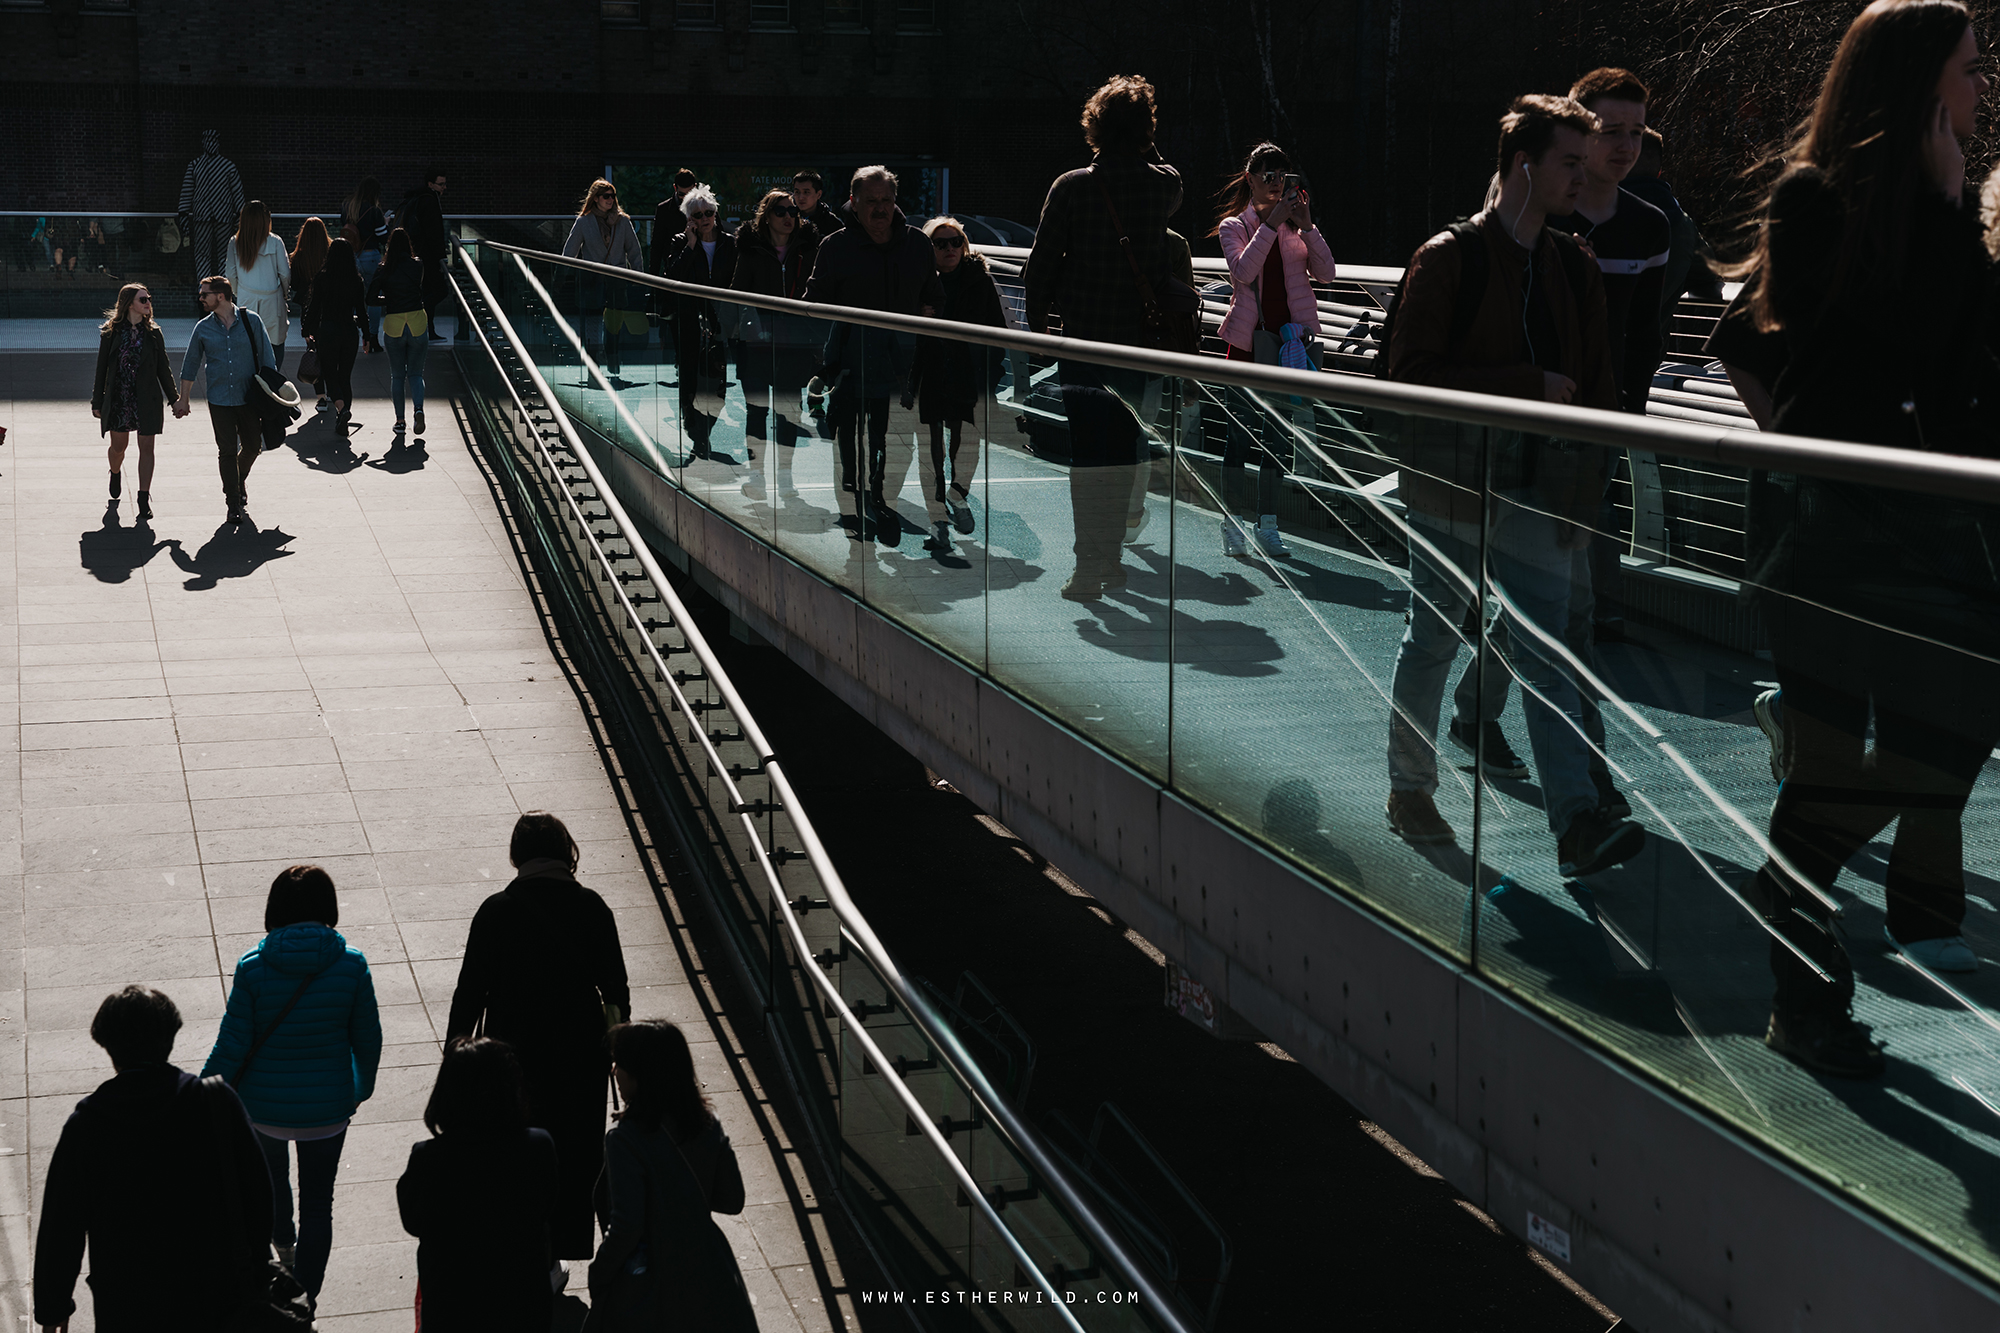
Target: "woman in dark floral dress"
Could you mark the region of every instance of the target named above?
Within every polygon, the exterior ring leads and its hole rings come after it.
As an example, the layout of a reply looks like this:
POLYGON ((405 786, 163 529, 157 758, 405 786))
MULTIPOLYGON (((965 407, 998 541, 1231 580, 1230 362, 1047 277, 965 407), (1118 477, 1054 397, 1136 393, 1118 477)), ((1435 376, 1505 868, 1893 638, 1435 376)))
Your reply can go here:
POLYGON ((103 322, 91 406, 102 433, 108 435, 109 497, 114 508, 121 493, 123 460, 132 434, 138 434, 138 518, 151 518, 150 491, 155 461, 155 441, 165 422, 162 392, 166 403, 176 402, 179 396, 167 361, 163 332, 153 318, 151 294, 143 284, 127 284, 120 290, 116 307, 108 312, 103 322))

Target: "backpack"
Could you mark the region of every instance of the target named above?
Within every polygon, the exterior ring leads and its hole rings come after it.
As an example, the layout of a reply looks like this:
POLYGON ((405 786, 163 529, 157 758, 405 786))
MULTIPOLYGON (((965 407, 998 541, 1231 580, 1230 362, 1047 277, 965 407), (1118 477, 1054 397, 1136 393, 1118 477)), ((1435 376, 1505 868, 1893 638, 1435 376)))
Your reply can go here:
MULTIPOLYGON (((1480 235, 1480 226, 1474 219, 1466 218, 1453 221, 1445 230, 1458 241, 1461 254, 1461 271, 1447 346, 1456 349, 1469 335, 1483 299, 1490 269, 1490 255, 1480 235)), ((1585 266, 1588 261, 1579 243, 1569 233, 1554 229, 1544 229, 1555 239, 1559 260, 1572 293, 1581 293, 1587 277, 1585 266)), ((1377 351, 1372 368, 1375 378, 1387 379, 1387 352, 1406 288, 1408 267, 1386 305, 1379 329, 1377 351)))

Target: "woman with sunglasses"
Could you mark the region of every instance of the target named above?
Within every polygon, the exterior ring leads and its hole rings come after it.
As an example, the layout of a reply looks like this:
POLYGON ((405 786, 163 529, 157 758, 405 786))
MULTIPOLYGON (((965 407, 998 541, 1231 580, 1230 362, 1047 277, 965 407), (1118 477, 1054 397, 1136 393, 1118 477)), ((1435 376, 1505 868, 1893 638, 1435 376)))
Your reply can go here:
MULTIPOLYGON (((1295 324, 1307 339, 1319 336, 1318 305, 1309 280, 1330 282, 1336 274, 1330 247, 1312 220, 1310 199, 1283 150, 1267 141, 1252 148, 1244 167, 1222 189, 1215 228, 1229 269, 1232 288, 1230 304, 1219 331, 1229 358, 1278 365, 1286 327, 1295 324)), ((1226 555, 1248 554, 1243 526, 1251 526, 1256 542, 1266 557, 1285 557, 1290 555, 1277 526, 1277 500, 1289 451, 1269 431, 1258 445, 1241 426, 1229 427, 1221 472, 1222 538, 1226 555), (1242 525, 1230 511, 1232 496, 1242 491, 1244 466, 1254 448, 1259 467, 1255 524, 1245 512, 1242 525)), ((1238 419, 1254 419, 1247 402, 1238 419)))
MULTIPOLYGON (((607 179, 594 180, 579 206, 579 211, 562 253, 567 257, 579 257, 592 262, 644 271, 643 253, 631 217, 621 208, 617 191, 607 179)), ((625 323, 629 311, 638 304, 628 297, 629 283, 582 271, 578 276, 580 306, 584 317, 597 316, 601 332, 603 362, 609 375, 615 377, 620 370, 619 333, 612 325, 625 323)), ((643 313, 637 332, 643 337, 645 330, 643 313)))
MULTIPOLYGON (((694 458, 712 458, 709 441, 715 418, 699 409, 698 392, 705 379, 713 395, 727 372, 726 350, 714 305, 710 300, 676 295, 676 357, 681 421, 694 458)), ((719 205, 710 187, 699 183, 681 200, 688 228, 675 240, 665 276, 676 281, 727 289, 733 282, 737 245, 718 226, 719 205)))
MULTIPOLYGON (((786 422, 784 412, 798 409, 800 392, 815 367, 815 348, 824 336, 819 324, 808 317, 740 306, 738 371, 746 401, 746 443, 766 438, 788 447, 796 445, 798 428, 786 422)), ((753 218, 739 227, 735 239, 736 260, 730 286, 733 290, 800 300, 818 253, 820 236, 814 224, 804 219, 791 193, 775 188, 766 193, 753 218)), ((789 491, 790 453, 777 455, 781 492, 789 491)), ((761 469, 745 485, 745 494, 760 499, 764 485, 761 469)))
MULTIPOLYGON (((979 451, 976 433, 968 449, 961 432, 965 423, 976 422, 982 402, 995 387, 1006 362, 1002 349, 946 339, 919 337, 902 405, 917 405, 920 421, 930 427, 931 478, 926 493, 933 534, 926 547, 939 556, 952 554, 950 531, 970 534, 976 525, 969 503, 969 487, 977 467, 979 451)), ((960 222, 951 216, 939 216, 924 225, 944 294, 937 318, 1000 328, 1007 327, 1000 296, 984 258, 973 248, 960 222)))
POLYGON ((155 462, 155 442, 165 423, 161 391, 167 404, 179 401, 167 358, 163 331, 153 318, 153 301, 146 286, 134 283, 121 287, 115 307, 107 312, 103 322, 91 404, 92 415, 100 420, 101 434, 108 435, 109 497, 114 507, 121 493, 122 466, 131 435, 138 433, 138 518, 151 518, 150 491, 155 462))

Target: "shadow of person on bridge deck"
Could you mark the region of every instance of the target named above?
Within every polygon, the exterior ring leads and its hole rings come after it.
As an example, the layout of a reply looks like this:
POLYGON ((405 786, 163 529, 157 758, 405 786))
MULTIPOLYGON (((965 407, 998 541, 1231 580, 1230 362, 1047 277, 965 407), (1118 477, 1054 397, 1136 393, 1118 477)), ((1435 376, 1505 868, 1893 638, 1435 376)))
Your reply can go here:
POLYGON ((278 528, 259 530, 254 525, 242 526, 224 522, 191 558, 178 538, 168 542, 175 565, 191 576, 182 584, 187 591, 205 591, 216 587, 221 580, 246 577, 270 561, 292 554, 283 547, 295 538, 278 528))
POLYGON ((128 581, 136 569, 144 566, 172 542, 157 538, 148 520, 137 520, 131 528, 121 526, 116 505, 107 507, 101 528, 83 532, 79 537, 80 564, 100 582, 121 583, 128 581))
POLYGON ((399 436, 385 454, 379 459, 371 459, 363 454, 362 459, 365 466, 395 475, 401 475, 423 469, 428 461, 427 447, 422 439, 405 440, 399 436))
POLYGON ((303 423, 287 437, 286 443, 307 467, 334 475, 342 475, 361 467, 368 454, 355 454, 348 434, 330 413, 318 415, 313 421, 303 423))

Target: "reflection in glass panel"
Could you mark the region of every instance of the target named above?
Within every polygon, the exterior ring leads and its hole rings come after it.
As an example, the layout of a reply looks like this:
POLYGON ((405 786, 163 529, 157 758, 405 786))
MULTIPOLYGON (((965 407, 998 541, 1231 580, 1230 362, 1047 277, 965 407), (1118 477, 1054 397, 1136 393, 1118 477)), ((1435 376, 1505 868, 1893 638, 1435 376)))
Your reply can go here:
MULTIPOLYGON (((1470 945, 1466 905, 1475 840, 1471 762, 1440 721, 1441 700, 1455 663, 1471 659, 1466 614, 1477 599, 1477 492, 1451 473, 1460 427, 1188 380, 1181 389, 1183 432, 1175 457, 1173 559, 1173 780, 1176 789, 1362 898, 1441 947, 1464 957, 1470 945)), ((1482 430, 1466 426, 1464 444, 1476 453, 1482 430)))
MULTIPOLYGON (((1974 552, 1991 517, 1962 502, 1796 476, 1756 473, 1732 527, 1675 545, 1671 574, 1621 554, 1643 551, 1641 525, 1623 537, 1594 501, 1595 484, 1566 488, 1561 479, 1602 477, 1617 461, 1605 447, 1518 436, 1493 449, 1486 568, 1497 612, 1482 716, 1519 749, 1530 780, 1490 776, 1482 843, 1487 872, 1477 951, 1480 968, 1816 1171, 1991 1274, 1999 1273, 1988 1184, 2000 1175, 2000 1029, 1982 956, 1995 955, 1990 886, 2000 867, 1982 835, 1994 808, 1985 775, 1996 743, 1992 569, 1974 552)), ((1648 485, 1651 459, 1634 455, 1635 492, 1648 485)))

